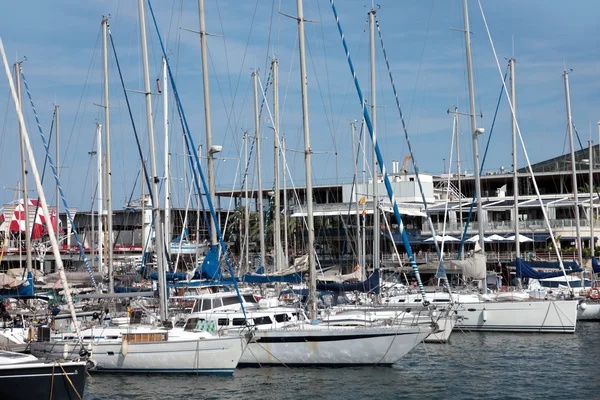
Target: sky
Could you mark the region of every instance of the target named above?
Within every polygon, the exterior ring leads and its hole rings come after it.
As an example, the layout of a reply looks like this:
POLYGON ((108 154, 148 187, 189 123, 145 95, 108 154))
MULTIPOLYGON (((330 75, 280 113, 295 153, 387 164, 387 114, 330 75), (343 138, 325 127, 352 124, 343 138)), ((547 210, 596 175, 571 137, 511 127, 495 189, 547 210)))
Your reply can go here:
MULTIPOLYGON (((107 15, 128 94, 135 126, 142 142, 144 157, 149 157, 144 96, 135 91, 143 90, 138 8, 135 0, 55 0, 51 2, 26 0, 4 4, 0 19, 0 32, 10 65, 20 60, 45 134, 49 135, 55 104, 60 106, 60 152, 61 182, 70 206, 89 211, 97 177, 94 157, 96 122, 103 123, 101 19, 107 15)), ((567 3, 555 0, 501 1, 481 0, 502 71, 498 70, 477 1, 469 0, 476 98, 477 125, 486 131, 480 138, 480 153, 488 138, 509 57, 516 58, 517 116, 529 158, 533 163, 568 152, 563 71, 568 69, 574 123, 585 146, 590 137, 598 144, 597 131, 600 65, 597 54, 600 27, 596 21, 600 5, 592 0, 567 3)), ((254 136, 252 71, 258 72, 262 86, 266 87, 273 57, 279 61, 280 134, 287 139, 287 179, 289 187, 305 185, 297 23, 287 16, 296 14, 295 0, 205 0, 209 66, 209 79, 213 144, 224 146, 215 163, 217 189, 240 188, 244 131, 254 136)), ((462 8, 462 0, 379 0, 374 4, 419 171, 438 174, 451 167, 456 170, 456 150, 451 157, 452 117, 446 111, 457 106, 462 113, 469 113, 462 8)), ((309 112, 314 184, 352 181, 353 153, 349 123, 356 120, 360 128, 361 108, 328 0, 304 0, 309 112)), ((198 2, 189 0, 154 0, 152 4, 176 79, 181 100, 197 146, 206 142, 199 34, 198 2)), ((130 197, 140 197, 140 160, 114 56, 109 48, 113 208, 121 208, 130 197)), ((377 134, 387 168, 409 154, 379 40, 376 32, 376 68, 377 134)), ((15 189, 20 178, 18 124, 6 77, 0 73, 0 201, 5 204, 16 198, 15 189)), ((373 5, 364 0, 336 0, 337 10, 365 98, 370 99, 368 12, 373 5)), ((153 82, 161 76, 161 52, 146 2, 148 42, 157 151, 155 155, 159 176, 163 176, 164 154, 163 99, 153 82)), ((504 96, 499 108, 484 172, 512 170, 510 108, 504 96)), ((183 135, 169 87, 169 145, 174 206, 185 207, 183 135)), ((273 160, 272 89, 269 85, 261 116, 262 166, 263 186, 273 186, 273 160)), ((461 170, 473 171, 470 118, 461 115, 459 123, 461 170)), ((39 169, 44 164, 44 149, 29 101, 25 102, 24 113, 39 169)), ((44 185, 49 203, 55 203, 54 182, 48 169, 44 185)), ((254 157, 250 164, 250 186, 257 186, 254 157)), ((518 167, 526 165, 523 150, 518 150, 518 167)))

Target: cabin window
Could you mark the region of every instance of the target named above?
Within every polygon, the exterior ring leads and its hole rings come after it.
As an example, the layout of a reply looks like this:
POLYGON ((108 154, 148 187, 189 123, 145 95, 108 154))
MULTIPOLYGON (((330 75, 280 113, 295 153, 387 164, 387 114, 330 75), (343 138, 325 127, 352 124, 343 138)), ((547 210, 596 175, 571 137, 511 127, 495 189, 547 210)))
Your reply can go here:
POLYGON ((418 298, 413 301, 414 302, 418 303, 422 301, 422 299, 418 298))
POLYGON ((398 302, 400 303, 404 303, 405 301, 405 299, 399 299, 398 302))
POLYGON ((217 322, 219 326, 228 326, 229 324, 229 319, 227 318, 219 318, 217 322))
POLYGON ((257 302, 253 295, 243 295, 243 298, 246 303, 257 303, 257 302))
POLYGON ((265 316, 263 317, 259 317, 253 318, 254 324, 257 325, 263 325, 272 324, 272 321, 270 317, 269 316, 265 316))
POLYGON ((238 300, 237 296, 233 297, 226 297, 222 298, 223 304, 223 306, 228 306, 232 305, 239 304, 239 300, 238 300))
POLYGON ((433 302, 449 302, 449 299, 434 299, 433 302))
POLYGON ((186 331, 191 331, 195 330, 199 322, 204 321, 204 319, 198 318, 189 318, 186 323, 184 329, 186 331))
POLYGON ((204 299, 202 303, 201 311, 206 311, 211 309, 212 307, 211 299, 204 299))
POLYGON ((234 325, 232 326, 242 326, 246 325, 246 320, 243 318, 233 318, 232 324, 234 325))
POLYGON ((199 312, 201 307, 202 301, 203 300, 197 300, 194 305, 192 312, 199 312))
POLYGON ((220 298, 216 298, 214 299, 213 300, 213 308, 221 307, 223 306, 222 301, 220 298))
POLYGON ((275 316, 275 320, 278 322, 287 322, 291 319, 289 315, 287 314, 276 314, 275 316))

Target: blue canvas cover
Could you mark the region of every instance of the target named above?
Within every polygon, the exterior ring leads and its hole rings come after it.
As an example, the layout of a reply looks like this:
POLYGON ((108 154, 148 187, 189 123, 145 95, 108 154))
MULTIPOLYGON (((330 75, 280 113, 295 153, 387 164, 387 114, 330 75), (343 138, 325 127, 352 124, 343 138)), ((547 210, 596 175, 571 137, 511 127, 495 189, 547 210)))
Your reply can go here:
MULTIPOLYGON (((536 270, 535 268, 550 268, 555 269, 560 267, 558 262, 528 261, 526 262, 518 257, 515 261, 516 271, 516 276, 522 278, 543 279, 563 276, 563 272, 560 270, 553 272, 541 272, 536 270)), ((575 262, 574 262, 563 262, 567 274, 583 271, 575 262)))

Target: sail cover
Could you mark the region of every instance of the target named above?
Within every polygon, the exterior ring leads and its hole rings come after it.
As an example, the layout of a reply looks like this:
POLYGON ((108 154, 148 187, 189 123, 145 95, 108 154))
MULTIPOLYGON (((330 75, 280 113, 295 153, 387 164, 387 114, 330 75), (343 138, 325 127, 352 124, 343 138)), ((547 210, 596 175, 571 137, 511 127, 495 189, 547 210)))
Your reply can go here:
MULTIPOLYGON (((515 261, 516 271, 516 276, 521 278, 544 279, 562 276, 564 275, 561 270, 550 272, 540 272, 534 268, 540 268, 553 269, 560 268, 559 262, 530 261, 526 262, 518 257, 515 261)), ((563 262, 563 264, 567 274, 583 271, 575 262, 563 262)))
POLYGON ((486 264, 487 260, 485 255, 481 254, 481 252, 475 252, 473 256, 464 260, 446 260, 452 266, 458 267, 462 269, 465 278, 482 279, 486 277, 486 264))
POLYGON ((592 257, 592 265, 593 271, 596 275, 596 273, 600 273, 600 265, 595 257, 592 257))
POLYGON ((329 282, 317 281, 317 290, 323 291, 344 292, 350 292, 355 291, 378 294, 380 293, 380 272, 377 268, 365 281, 350 283, 329 282))

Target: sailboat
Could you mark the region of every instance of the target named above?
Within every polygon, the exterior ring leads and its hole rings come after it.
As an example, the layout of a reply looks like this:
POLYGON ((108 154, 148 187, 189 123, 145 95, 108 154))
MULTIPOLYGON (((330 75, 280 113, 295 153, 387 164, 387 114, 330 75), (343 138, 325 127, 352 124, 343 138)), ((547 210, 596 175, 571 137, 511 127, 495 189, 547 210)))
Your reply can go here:
MULTIPOLYGON (((51 397, 54 393, 62 395, 70 395, 74 392, 80 399, 83 394, 85 386, 85 362, 68 362, 62 367, 58 365, 62 372, 55 373, 55 366, 39 362, 35 357, 8 352, 0 352, 0 395, 4 398, 22 398, 24 392, 38 391, 40 397, 45 396, 51 397), (56 381, 56 393, 54 390, 55 377, 59 377, 56 381), (68 380, 70 387, 66 384, 68 380)), ((48 232, 56 262, 65 290, 65 296, 70 307, 71 317, 75 320, 75 312, 70 291, 59 250, 58 243, 52 224, 49 210, 31 145, 21 107, 21 102, 11 76, 2 40, 0 38, 0 53, 19 122, 23 161, 25 149, 31 166, 31 170, 36 186, 43 215, 47 223, 48 232)), ((17 77, 20 69, 16 68, 17 77)), ((78 325, 74 324, 78 331, 78 325)), ((22 90, 19 85, 18 91, 22 90)))
POLYGON ((255 330, 254 335, 240 361, 240 366, 281 365, 302 367, 307 366, 327 366, 390 365, 396 362, 409 352, 434 330, 432 326, 407 325, 346 327, 332 326, 320 323, 318 319, 316 299, 317 282, 316 282, 314 225, 312 203, 312 171, 309 127, 305 48, 303 0, 297 0, 297 11, 299 46, 302 102, 305 156, 307 224, 308 228, 308 242, 309 288, 308 321, 301 321, 295 326, 288 326, 282 329, 255 330))
MULTIPOLYGON (((469 268, 481 282, 482 294, 476 293, 453 294, 451 299, 447 293, 435 293, 431 295, 434 301, 455 301, 459 305, 457 313, 460 318, 456 329, 478 331, 530 332, 575 333, 577 314, 577 301, 568 299, 540 300, 530 299, 528 295, 521 301, 504 301, 500 298, 493 299, 487 292, 486 275, 486 259, 484 249, 484 231, 483 224, 479 222, 479 246, 480 252, 474 259, 460 260, 453 261, 454 264, 469 268)), ((479 171, 478 136, 484 132, 482 128, 476 127, 475 100, 472 67, 469 20, 467 0, 463 0, 463 10, 470 107, 471 129, 472 134, 475 172, 475 186, 477 198, 478 220, 484 221, 481 203, 481 189, 479 171)), ((415 304, 423 301, 418 294, 412 295, 408 294, 390 299, 391 303, 415 304)), ((516 115, 514 111, 514 102, 510 102, 513 119, 513 134, 516 134, 516 115)), ((520 235, 515 234, 517 242, 520 235)), ((513 147, 517 141, 513 138, 513 147)), ((516 146, 512 153, 516 154, 516 146)), ((515 164, 515 174, 517 169, 515 164)))
MULTIPOLYGON (((159 284, 159 300, 160 319, 165 326, 141 324, 140 314, 133 313, 128 324, 120 326, 96 327, 76 333, 64 333, 59 340, 34 342, 31 347, 32 354, 54 358, 61 358, 65 355, 77 354, 87 355, 94 371, 169 373, 220 374, 231 375, 236 367, 244 349, 245 337, 238 335, 231 336, 214 334, 206 331, 185 331, 171 328, 168 323, 168 311, 166 307, 166 284, 160 225, 160 218, 157 214, 159 208, 154 208, 156 229, 159 284)), ((146 35, 144 0, 138 0, 140 26, 148 129, 151 157, 152 176, 157 176, 156 164, 154 160, 153 141, 154 130, 150 94, 150 81, 146 35)), ((158 187, 155 180, 152 200, 154 204, 159 204, 158 187)), ((107 22, 103 19, 103 30, 106 36, 107 22)))

